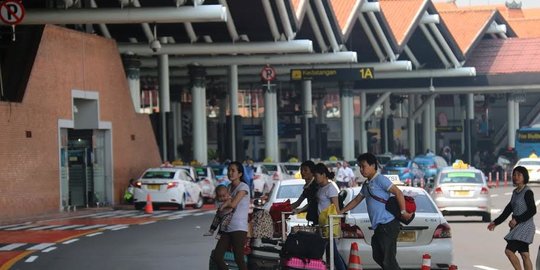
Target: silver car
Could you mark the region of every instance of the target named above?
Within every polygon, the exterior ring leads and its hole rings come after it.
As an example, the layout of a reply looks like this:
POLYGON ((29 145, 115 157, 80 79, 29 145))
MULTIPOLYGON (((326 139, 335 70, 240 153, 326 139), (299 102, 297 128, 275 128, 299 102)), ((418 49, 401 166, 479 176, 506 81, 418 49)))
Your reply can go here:
POLYGON ((459 167, 446 167, 438 174, 436 178, 430 194, 441 212, 446 215, 481 216, 484 222, 491 222, 491 205, 489 188, 486 182, 483 172, 475 168, 471 167, 463 168, 459 167))
MULTIPOLYGON (((415 218, 409 225, 402 225, 397 244, 397 261, 402 268, 413 269, 418 269, 422 268, 422 257, 425 252, 431 254, 431 269, 448 269, 453 262, 453 246, 450 226, 429 195, 424 189, 416 187, 399 186, 404 195, 415 197, 416 207, 415 218)), ((373 260, 372 255, 371 239, 374 233, 368 214, 365 199, 358 206, 348 212, 345 218, 345 224, 342 224, 342 237, 337 244, 339 252, 345 261, 349 261, 349 257, 352 243, 357 242, 363 269, 380 269, 380 266, 373 260)), ((345 188, 340 195, 344 197, 344 203, 345 205, 359 194, 361 187, 345 188)))
POLYGON ((529 182, 534 182, 539 183, 540 181, 540 158, 522 158, 515 164, 514 168, 517 166, 521 166, 525 167, 528 171, 529 175, 529 182))

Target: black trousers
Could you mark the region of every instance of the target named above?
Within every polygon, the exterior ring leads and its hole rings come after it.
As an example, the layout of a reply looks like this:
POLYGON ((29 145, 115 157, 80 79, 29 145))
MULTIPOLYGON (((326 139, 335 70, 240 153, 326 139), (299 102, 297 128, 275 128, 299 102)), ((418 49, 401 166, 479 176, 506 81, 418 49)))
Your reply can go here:
POLYGON ((399 220, 395 219, 389 223, 383 224, 379 224, 375 230, 374 234, 372 238, 371 243, 373 251, 373 259, 381 266, 383 270, 399 270, 401 269, 398 264, 396 258, 396 254, 397 238, 399 234, 400 229, 400 225, 399 220))

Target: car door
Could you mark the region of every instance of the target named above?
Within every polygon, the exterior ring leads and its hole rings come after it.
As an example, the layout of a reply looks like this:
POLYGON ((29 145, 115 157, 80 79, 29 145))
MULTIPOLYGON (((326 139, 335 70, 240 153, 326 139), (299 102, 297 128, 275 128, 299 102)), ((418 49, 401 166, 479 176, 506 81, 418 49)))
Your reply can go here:
POLYGON ((184 194, 187 205, 196 202, 197 197, 196 199, 194 196, 199 196, 194 194, 195 189, 193 185, 196 185, 195 181, 188 172, 184 170, 183 175, 183 181, 185 189, 184 194))

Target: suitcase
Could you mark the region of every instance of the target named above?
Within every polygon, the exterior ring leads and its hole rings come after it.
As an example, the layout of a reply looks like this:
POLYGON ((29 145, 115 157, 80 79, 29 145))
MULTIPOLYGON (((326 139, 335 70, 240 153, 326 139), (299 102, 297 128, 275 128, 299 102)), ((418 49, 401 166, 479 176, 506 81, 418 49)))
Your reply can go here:
POLYGON ((251 253, 248 258, 248 268, 252 269, 275 270, 280 269, 280 258, 281 248, 280 241, 268 239, 253 239, 251 245, 251 253))
POLYGON ((319 259, 304 259, 296 257, 290 257, 292 258, 284 259, 282 264, 283 268, 281 269, 296 269, 317 270, 326 270, 326 266, 323 260, 319 259))

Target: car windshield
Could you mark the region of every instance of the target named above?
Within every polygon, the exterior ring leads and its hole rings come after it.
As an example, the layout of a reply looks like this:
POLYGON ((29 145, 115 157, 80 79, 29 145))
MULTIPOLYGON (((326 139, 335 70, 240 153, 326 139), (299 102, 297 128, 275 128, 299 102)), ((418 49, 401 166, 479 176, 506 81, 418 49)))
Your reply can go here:
MULTIPOLYGON (((437 213, 437 209, 436 207, 428 197, 426 194, 420 193, 415 193, 409 194, 411 193, 404 192, 405 195, 411 196, 415 199, 416 207, 416 213, 437 213)), ((356 214, 367 213, 367 211, 366 200, 362 200, 362 201, 358 206, 351 210, 351 214, 356 214)))
POLYGON ((470 172, 450 172, 446 173, 442 173, 440 179, 440 183, 443 184, 454 183, 465 184, 469 183, 470 184, 479 184, 483 183, 482 175, 480 173, 470 172))
POLYGON ((222 167, 212 167, 212 169, 215 175, 222 175, 222 174, 224 170, 222 167))
POLYGON ((391 157, 387 156, 376 156, 377 159, 380 164, 387 164, 391 159, 391 157))
POLYGON ((146 171, 142 178, 145 179, 157 178, 172 179, 174 178, 175 172, 173 171, 146 171))
POLYGON ((205 177, 207 176, 207 172, 206 168, 195 168, 196 173, 198 177, 205 177))
POLYGON ((290 171, 298 171, 300 169, 300 165, 284 165, 287 170, 290 171))
POLYGON ((274 172, 278 170, 277 165, 267 164, 263 164, 264 167, 270 172, 274 172))
POLYGON ((386 165, 386 167, 407 167, 408 165, 408 160, 390 160, 386 165))
POLYGON ((530 165, 535 166, 540 166, 540 161, 519 161, 517 165, 526 166, 532 166, 530 165))
POLYGON ((297 198, 299 198, 303 191, 303 184, 298 184, 300 185, 284 185, 280 186, 275 199, 297 198))

